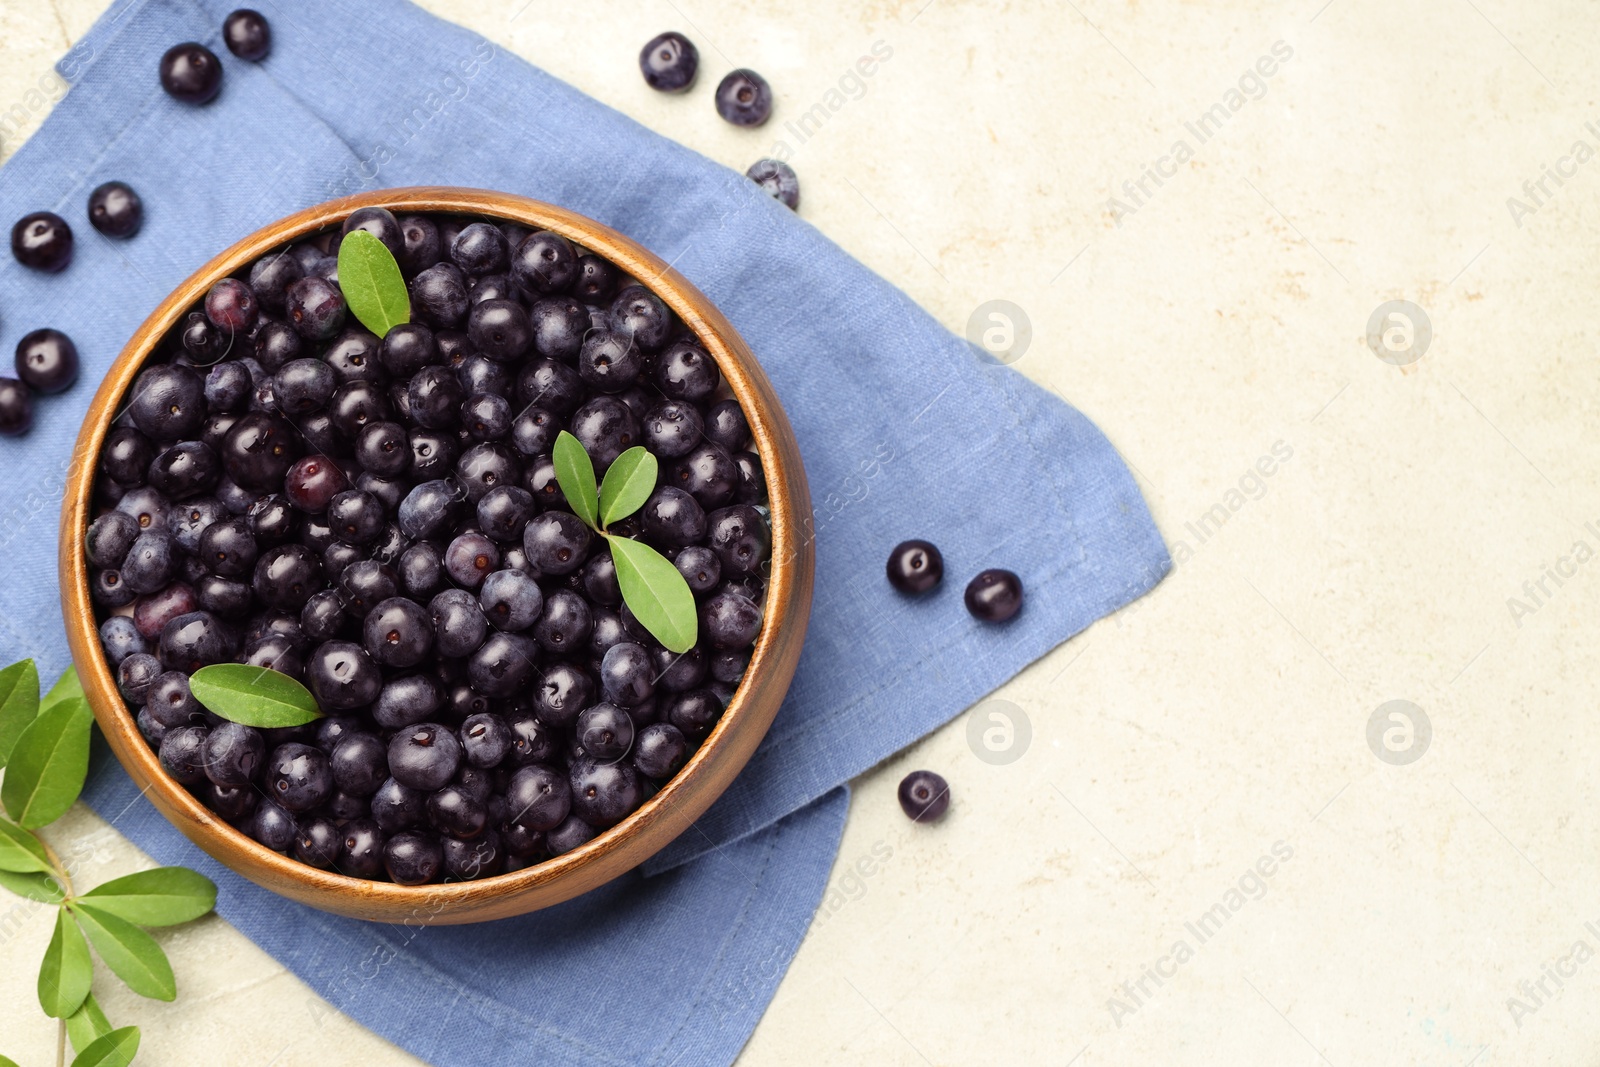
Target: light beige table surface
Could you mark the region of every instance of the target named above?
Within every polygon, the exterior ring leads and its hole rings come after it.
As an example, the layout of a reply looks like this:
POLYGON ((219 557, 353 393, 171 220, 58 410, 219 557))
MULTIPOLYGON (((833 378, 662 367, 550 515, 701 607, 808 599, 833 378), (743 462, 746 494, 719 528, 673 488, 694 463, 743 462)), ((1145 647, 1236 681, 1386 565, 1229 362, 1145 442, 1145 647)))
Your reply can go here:
MULTIPOLYGON (((1011 300, 1031 319, 1032 342, 1013 369, 1060 391, 1098 423, 1133 466, 1180 565, 1154 594, 1061 647, 995 694, 1028 720, 1032 741, 1011 763, 968 742, 967 715, 859 781, 829 900, 740 1061, 745 1064, 1540 1064, 1596 1063, 1600 1044, 1600 791, 1595 628, 1600 597, 1600 382, 1594 293, 1600 263, 1600 103, 1594 72, 1600 13, 1593 4, 1462 0, 853 2, 774 5, 706 0, 569 3, 426 3, 647 124, 740 170, 785 139, 804 186, 803 216, 958 331, 984 301, 1011 300), (666 27, 690 33, 704 57, 700 87, 685 99, 648 92, 635 69, 637 47, 666 27), (775 120, 752 133, 715 117, 710 88, 735 64, 758 68, 776 88, 775 120), (910 826, 893 799, 901 775, 922 765, 946 775, 957 799, 943 826, 910 826), (827 95, 875 42, 893 52, 869 78, 827 95), (1369 347, 1368 320, 1387 301, 1410 301, 1427 317, 1388 318, 1369 347), (839 105, 803 144, 785 125, 830 100, 839 105), (1380 722, 1369 745, 1369 720, 1392 699, 1421 710, 1380 722)), ((163 936, 183 992, 164 1006, 99 982, 111 1018, 144 1026, 146 1062, 168 1065, 413 1063, 339 1014, 215 917, 163 936)), ((19 100, 98 13, 99 0, 5 0, 0 6, 0 105, 19 100)), ((49 933, 42 911, 0 934, 1 1050, 29 1066, 53 1061, 54 1027, 35 1011, 32 976, 49 933)), ((94 845, 90 882, 150 862, 80 805, 50 836, 94 845)))

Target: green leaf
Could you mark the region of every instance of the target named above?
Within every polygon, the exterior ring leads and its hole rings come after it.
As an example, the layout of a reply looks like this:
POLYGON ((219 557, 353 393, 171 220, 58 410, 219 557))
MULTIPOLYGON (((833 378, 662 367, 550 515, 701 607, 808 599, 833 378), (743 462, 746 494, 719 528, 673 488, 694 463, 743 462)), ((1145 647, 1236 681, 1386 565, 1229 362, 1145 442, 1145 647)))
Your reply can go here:
POLYGON ((584 447, 574 435, 564 430, 559 433, 553 448, 552 457, 559 485, 572 511, 590 526, 595 527, 598 521, 598 499, 593 464, 584 447))
POLYGON ((58 908, 56 926, 40 966, 37 984, 38 999, 45 1013, 53 1018, 66 1019, 79 1010, 89 993, 93 975, 93 967, 88 945, 77 923, 66 908, 58 908))
POLYGON ((74 1049, 81 1053, 94 1041, 112 1031, 110 1023, 91 992, 85 999, 78 1011, 66 1019, 68 1034, 74 1049))
POLYGON ((140 1032, 138 1027, 130 1026, 112 1031, 98 1038, 81 1051, 72 1062, 71 1067, 127 1067, 132 1063, 140 1044, 140 1032))
POLYGON ((39 871, 49 873, 53 871, 48 854, 42 844, 34 834, 5 819, 0 819, 0 870, 19 872, 39 871))
POLYGON ((5 766, 20 734, 36 717, 39 706, 39 681, 35 663, 30 659, 9 666, 0 671, 0 767, 5 766))
POLYGON ((21 1067, 15 1061, 0 1054, 0 1067, 21 1067))
POLYGON ((97 907, 90 900, 79 898, 68 903, 100 957, 114 973, 136 993, 159 1000, 172 1001, 176 995, 175 979, 168 960, 157 942, 147 933, 123 919, 97 907))
POLYGON ((657 485, 658 462, 655 456, 641 446, 635 446, 623 452, 608 469, 599 490, 601 524, 608 525, 632 514, 645 504, 657 485))
POLYGON ((51 822, 66 812, 81 792, 88 766, 90 729, 94 718, 84 700, 64 700, 45 709, 27 727, 18 739, 0 789, 0 801, 15 822, 26 829, 35 829, 51 822))
POLYGON ((87 698, 74 666, 69 666, 40 702, 40 710, 43 711, 56 704, 67 700, 87 698))
POLYGON ((681 654, 693 647, 696 641, 698 621, 694 597, 684 578, 671 561, 641 542, 618 536, 608 536, 619 584, 626 604, 643 626, 669 650, 681 654))
POLYGON ((64 894, 59 884, 52 876, 37 872, 15 872, 0 870, 0 886, 19 896, 47 904, 60 904, 64 899, 64 894))
POLYGON ((368 231, 353 230, 341 240, 337 260, 339 284, 351 313, 369 330, 381 339, 394 327, 408 322, 410 311, 408 291, 397 262, 386 246, 368 231))
POLYGON ((168 926, 190 921, 211 912, 218 892, 210 880, 197 872, 181 867, 162 867, 128 875, 102 884, 81 895, 79 900, 91 903, 100 910, 141 926, 168 926))
POLYGON ((220 717, 252 727, 267 728, 296 726, 321 718, 322 714, 309 690, 293 678, 269 668, 236 664, 217 664, 201 668, 190 677, 190 691, 202 705, 220 717))

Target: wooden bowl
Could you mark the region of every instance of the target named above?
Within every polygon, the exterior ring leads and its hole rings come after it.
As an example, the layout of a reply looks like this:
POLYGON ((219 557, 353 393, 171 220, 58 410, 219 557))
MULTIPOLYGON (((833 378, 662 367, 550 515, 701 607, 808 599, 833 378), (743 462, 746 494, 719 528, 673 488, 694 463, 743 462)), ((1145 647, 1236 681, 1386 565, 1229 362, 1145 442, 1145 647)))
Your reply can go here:
POLYGON ((137 330, 107 374, 84 421, 65 486, 60 531, 60 587, 69 646, 97 722, 124 768, 160 811, 204 852, 263 887, 321 910, 374 921, 474 922, 518 915, 563 902, 626 873, 667 845, 703 813, 740 772, 767 731, 788 688, 801 650, 812 597, 815 558, 802 524, 812 511, 800 453, 781 405, 759 363, 727 320, 704 295, 656 255, 600 223, 552 205, 505 193, 441 187, 414 187, 366 193, 315 206, 287 217, 239 241, 181 284, 137 330), (764 621, 747 672, 715 729, 680 773, 624 821, 572 851, 520 871, 475 881, 410 887, 360 879, 314 868, 272 851, 224 821, 163 771, 123 701, 99 641, 83 542, 103 440, 129 386, 174 325, 223 277, 235 274, 269 251, 340 223, 352 210, 374 204, 402 214, 432 212, 486 217, 554 231, 604 257, 653 290, 699 339, 713 357, 747 417, 768 485, 772 535, 772 561, 764 621))

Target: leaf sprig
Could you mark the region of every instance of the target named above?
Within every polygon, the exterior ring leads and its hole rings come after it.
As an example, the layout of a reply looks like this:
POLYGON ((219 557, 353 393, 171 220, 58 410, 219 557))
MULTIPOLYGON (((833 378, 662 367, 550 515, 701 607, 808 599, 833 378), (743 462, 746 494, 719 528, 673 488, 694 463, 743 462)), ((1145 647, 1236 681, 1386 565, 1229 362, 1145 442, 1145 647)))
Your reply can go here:
MULTIPOLYGON (((56 1019, 77 1053, 72 1067, 128 1067, 141 1043, 139 1027, 113 1028, 92 993, 93 971, 91 948, 117 977, 142 996, 171 1001, 177 994, 172 968, 160 946, 143 928, 175 925, 203 916, 213 909, 217 890, 208 878, 182 867, 165 867, 133 873, 82 892, 75 891, 69 869, 34 831, 61 817, 80 795, 85 779, 93 718, 76 673, 70 668, 41 700, 36 666, 30 659, 0 670, 0 767, 7 768, 0 789, 0 886, 28 899, 57 908, 53 932, 40 965, 36 992, 43 1012, 56 1019)), ((0 1067, 15 1063, 0 1055, 0 1067)))
POLYGON ((337 256, 339 285, 350 311, 368 330, 381 339, 394 327, 410 321, 410 298, 400 268, 392 253, 375 235, 356 228, 342 238, 337 256))
POLYGON ((561 431, 553 447, 552 457, 559 486, 576 515, 608 542, 624 602, 640 623, 668 650, 681 654, 691 650, 698 637, 698 619, 693 594, 674 564, 645 543, 608 531, 607 526, 626 518, 643 506, 656 487, 659 465, 656 457, 640 445, 627 449, 611 464, 597 490, 592 460, 581 442, 568 431, 561 431))

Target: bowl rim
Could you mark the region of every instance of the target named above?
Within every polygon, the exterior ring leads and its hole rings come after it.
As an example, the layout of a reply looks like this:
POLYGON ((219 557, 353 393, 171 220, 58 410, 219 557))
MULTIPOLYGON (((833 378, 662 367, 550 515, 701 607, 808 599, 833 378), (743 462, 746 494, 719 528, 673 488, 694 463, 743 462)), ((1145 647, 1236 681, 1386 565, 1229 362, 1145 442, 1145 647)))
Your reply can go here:
POLYGON ((612 880, 648 859, 690 827, 744 767, 770 726, 792 678, 808 621, 814 574, 810 498, 797 444, 776 392, 747 344, 711 301, 663 259, 604 224, 558 206, 518 195, 469 188, 422 186, 370 191, 310 206, 256 230, 211 259, 177 286, 138 327, 106 373, 80 429, 63 491, 59 554, 61 601, 69 646, 95 718, 122 766, 168 820, 210 856, 265 888, 325 911, 376 921, 472 922, 505 917, 552 906, 612 880), (423 213, 466 215, 553 231, 614 264, 660 297, 710 353, 744 412, 767 483, 773 560, 763 621, 748 667, 720 720, 683 769, 628 817, 572 851, 509 874, 470 881, 406 886, 336 874, 276 853, 229 824, 165 772, 124 703, 100 644, 82 536, 91 516, 100 450, 118 407, 140 371, 155 358, 172 327, 223 277, 236 275, 264 254, 339 223, 355 209, 381 205, 399 215, 423 213))

